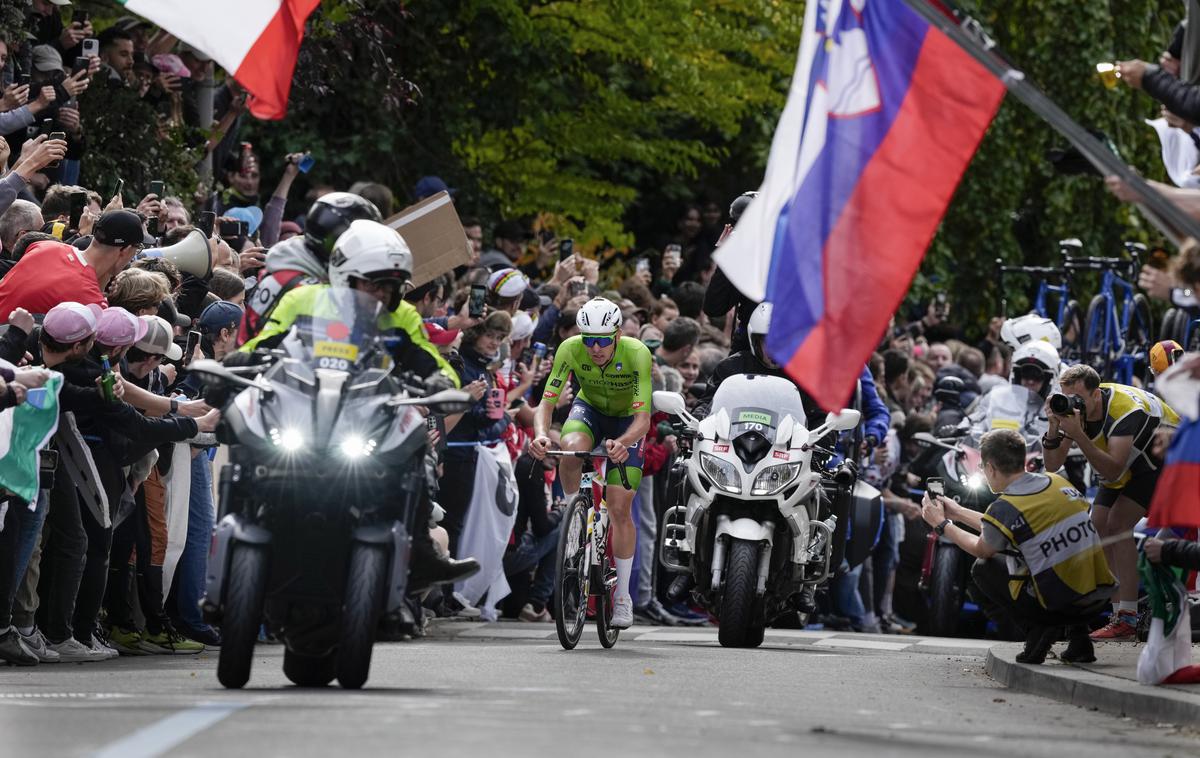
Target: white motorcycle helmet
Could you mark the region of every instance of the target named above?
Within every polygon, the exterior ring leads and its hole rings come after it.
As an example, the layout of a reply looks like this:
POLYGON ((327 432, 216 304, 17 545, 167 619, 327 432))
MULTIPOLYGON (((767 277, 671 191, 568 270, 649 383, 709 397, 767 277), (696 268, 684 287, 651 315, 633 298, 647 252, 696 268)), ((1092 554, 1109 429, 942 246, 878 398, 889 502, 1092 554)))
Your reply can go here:
POLYGON ((622 322, 622 314, 619 307, 611 301, 601 297, 596 297, 583 305, 577 313, 576 323, 582 334, 595 335, 607 335, 620 329, 622 322))
POLYGON ((385 282, 394 282, 394 291, 387 306, 389 310, 395 310, 400 304, 403 294, 403 286, 412 277, 413 257, 408 245, 398 232, 381 223, 369 220, 354 220, 343 234, 338 237, 331 254, 329 272, 331 286, 349 288, 354 278, 378 283, 385 282))
POLYGON ((1057 350, 1049 342, 1041 341, 1032 341, 1024 344, 1017 348, 1013 353, 1011 381, 1015 384, 1020 384, 1022 373, 1036 371, 1040 374, 1042 381, 1042 388, 1039 394, 1046 395, 1047 390, 1057 378, 1060 372, 1061 360, 1057 350))
POLYGON ((1062 336, 1054 322, 1035 313, 1031 313, 1015 318, 1006 320, 1002 325, 1000 335, 1001 339, 1015 351, 1024 345, 1033 342, 1040 341, 1045 342, 1053 346, 1056 352, 1062 349, 1062 336))
POLYGON ((777 368, 778 364, 766 353, 765 342, 773 312, 773 305, 769 302, 763 302, 757 306, 751 315, 747 323, 747 334, 752 354, 765 365, 771 368, 777 368))

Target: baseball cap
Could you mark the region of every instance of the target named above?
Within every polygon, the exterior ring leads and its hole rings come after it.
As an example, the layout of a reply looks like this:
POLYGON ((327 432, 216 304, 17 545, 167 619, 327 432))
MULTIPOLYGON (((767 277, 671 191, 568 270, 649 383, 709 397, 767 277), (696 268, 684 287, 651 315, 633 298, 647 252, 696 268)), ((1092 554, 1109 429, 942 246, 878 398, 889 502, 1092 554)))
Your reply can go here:
POLYGON ((260 226, 263 219, 263 211, 257 207, 252 206, 248 207, 238 207, 227 210, 224 214, 225 217, 243 221, 247 224, 247 232, 248 236, 253 236, 260 226))
POLYGON ((173 331, 169 323, 159 316, 139 316, 140 321, 144 322, 147 328, 144 336, 134 344, 136 348, 146 353, 165 356, 168 360, 175 361, 180 360, 183 354, 182 348, 173 341, 173 331))
POLYGON ((43 331, 58 343, 74 343, 96 332, 98 319, 104 310, 97 304, 84 305, 77 302, 67 301, 54 306, 45 316, 42 323, 43 331))
POLYGON ((182 329, 188 329, 192 326, 192 322, 191 318, 184 314, 180 314, 172 298, 168 298, 160 303, 158 315, 170 324, 182 329))
POLYGON ((54 71, 63 69, 63 60, 61 54, 53 47, 47 44, 34 46, 32 50, 32 66, 35 71, 54 71))
POLYGON ((425 176, 420 179, 415 186, 414 193, 417 200, 422 200, 444 191, 454 195, 455 190, 449 188, 445 181, 437 176, 425 176))
POLYGON ((452 344, 459 335, 461 330, 444 328, 437 324, 432 322, 426 322, 425 326, 428 337, 431 343, 437 346, 443 347, 452 344))
POLYGON ((521 296, 529 287, 529 280, 520 270, 512 268, 506 268, 495 272, 489 276, 487 284, 489 291, 502 298, 511 298, 521 296))
POLYGON ((217 334, 220 329, 235 326, 242 320, 243 310, 240 306, 230 302, 221 300, 206 306, 199 317, 199 330, 204 334, 217 334))
POLYGON ((147 324, 126 309, 119 307, 110 307, 104 310, 97 321, 96 330, 97 342, 105 346, 114 347, 132 346, 146 336, 147 324))
POLYGON ((515 342, 531 337, 534 331, 534 324, 532 319, 528 314, 523 311, 518 311, 512 320, 512 329, 510 333, 510 339, 515 342))
POLYGON ((542 307, 541 298, 532 288, 528 288, 522 293, 519 308, 522 312, 542 307))
POLYGON ((72 4, 70 0, 48 0, 53 4, 57 6, 63 6, 72 4))
POLYGON ((96 242, 117 247, 145 243, 146 235, 140 217, 134 212, 123 209, 117 209, 104 212, 93 228, 93 236, 96 242))
POLYGON ((202 62, 207 62, 212 60, 212 57, 208 54, 192 45, 187 43, 181 43, 179 50, 179 54, 188 54, 202 62))

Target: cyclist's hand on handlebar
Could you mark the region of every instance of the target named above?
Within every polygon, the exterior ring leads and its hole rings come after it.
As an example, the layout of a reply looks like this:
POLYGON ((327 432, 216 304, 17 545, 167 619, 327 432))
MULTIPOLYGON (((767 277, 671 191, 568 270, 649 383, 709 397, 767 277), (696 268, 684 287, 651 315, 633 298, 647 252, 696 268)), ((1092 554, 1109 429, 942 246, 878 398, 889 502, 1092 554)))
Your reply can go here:
POLYGON ((551 440, 545 436, 539 436, 530 442, 529 447, 529 452, 536 460, 543 460, 550 448, 551 444, 551 440))
POLYGON ((618 464, 624 463, 628 459, 629 455, 628 450, 625 445, 616 440, 610 440, 605 441, 605 447, 609 458, 613 463, 618 464))

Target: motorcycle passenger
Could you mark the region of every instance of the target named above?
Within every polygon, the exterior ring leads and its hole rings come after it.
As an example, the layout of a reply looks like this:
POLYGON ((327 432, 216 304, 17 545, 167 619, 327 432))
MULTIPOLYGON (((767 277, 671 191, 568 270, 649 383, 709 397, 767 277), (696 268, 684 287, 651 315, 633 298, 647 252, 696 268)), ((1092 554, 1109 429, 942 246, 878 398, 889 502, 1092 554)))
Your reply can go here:
MULTIPOLYGON (((328 278, 331 284, 304 286, 287 292, 272 311, 269 319, 259 334, 241 347, 240 354, 244 356, 259 348, 271 348, 281 343, 297 320, 319 316, 320 294, 332 287, 346 287, 370 294, 384 304, 380 319, 381 330, 401 336, 400 345, 390 349, 397 366, 423 377, 429 389, 460 385, 457 375, 426 337, 420 315, 412 305, 402 300, 402 288, 412 275, 412 256, 407 244, 395 230, 375 221, 356 219, 334 244, 328 278)), ((413 591, 435 584, 457 581, 476 573, 480 565, 475 559, 454 560, 441 555, 435 549, 426 529, 416 529, 413 537, 411 587, 413 591)), ((432 513, 432 500, 422 497, 416 523, 425 524, 432 513)))
MULTIPOLYGON (((552 370, 534 421, 534 437, 529 447, 531 455, 542 461, 550 447, 549 429, 556 401, 573 375, 580 388, 562 430, 561 447, 568 451, 590 451, 603 438, 609 459, 615 464, 625 463, 631 490, 623 488, 616 465, 608 468, 607 505, 612 523, 612 543, 618 578, 611 626, 628 629, 633 623, 633 609, 629 586, 637 535, 631 512, 633 497, 640 483, 644 438, 650 426, 653 357, 647 347, 637 339, 621 334, 622 314, 616 303, 597 297, 581 306, 575 321, 581 333, 564 341, 556 351, 552 370)), ((583 460, 565 457, 559 463, 559 474, 567 503, 579 492, 583 460)))
POLYGON ((1025 469, 1026 445, 1020 434, 1012 429, 989 432, 981 439, 981 467, 989 487, 998 496, 982 515, 944 496, 923 498, 922 518, 937 532, 977 559, 972 568, 972 578, 987 600, 983 610, 996 621, 1009 620, 1026 632, 1026 644, 1017 661, 1040 665, 1052 645, 1066 634, 1069 644, 1060 659, 1072 662, 1090 662, 1096 659, 1086 623, 1102 610, 1116 583, 1108 567, 1097 530, 1089 516, 1087 502, 1066 480, 1055 474, 1028 473, 1025 469), (980 535, 965 531, 953 522, 967 526, 980 535))
POLYGON ((1102 383, 1097 372, 1089 366, 1080 364, 1067 369, 1060 378, 1063 395, 1052 396, 1048 404, 1051 411, 1046 435, 1042 439, 1047 471, 1056 471, 1062 466, 1070 449, 1077 445, 1102 481, 1093 504, 1093 518, 1101 539, 1118 536, 1128 537, 1105 547, 1105 553, 1120 582, 1113 604, 1113 615, 1108 625, 1092 635, 1092 639, 1105 640, 1132 639, 1136 633, 1138 587, 1137 550, 1132 537, 1133 527, 1146 513, 1161 471, 1161 461, 1151 452, 1155 433, 1158 428, 1173 428, 1179 424, 1179 415, 1156 395, 1134 387, 1112 383, 1102 383))
POLYGON ((1060 331, 1053 321, 1034 313, 1030 313, 1022 316, 1006 320, 1001 327, 1000 334, 1001 340, 1015 351, 1024 345, 1036 342, 1045 342, 1050 344, 1058 354, 1062 349, 1062 337, 1060 331))
POLYGON ((307 213, 304 236, 298 235, 278 243, 271 248, 266 257, 263 277, 245 296, 246 307, 239 334, 239 344, 244 344, 261 331, 284 296, 294 288, 305 285, 327 283, 329 259, 337 241, 355 220, 383 221, 380 212, 372 203, 357 195, 345 192, 334 192, 323 195, 314 202, 307 213))

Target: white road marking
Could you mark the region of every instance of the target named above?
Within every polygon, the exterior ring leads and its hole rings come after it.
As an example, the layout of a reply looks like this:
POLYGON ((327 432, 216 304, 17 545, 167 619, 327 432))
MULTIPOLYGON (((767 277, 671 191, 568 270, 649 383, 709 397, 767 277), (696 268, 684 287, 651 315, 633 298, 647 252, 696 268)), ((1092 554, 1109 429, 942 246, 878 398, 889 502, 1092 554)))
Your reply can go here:
POLYGON ((555 636, 556 632, 535 628, 509 628, 493 626, 486 626, 469 629, 459 633, 456 637, 522 639, 546 639, 555 636))
POLYGON ((91 754, 91 758, 154 758, 163 754, 195 735, 219 722, 248 705, 244 703, 203 703, 195 707, 173 714, 106 746, 91 754))
POLYGON ((911 642, 890 642, 871 640, 829 638, 816 641, 812 646, 817 647, 851 648, 895 651, 899 651, 907 649, 912 646, 911 642))

